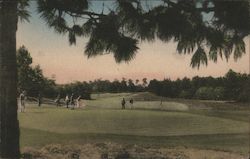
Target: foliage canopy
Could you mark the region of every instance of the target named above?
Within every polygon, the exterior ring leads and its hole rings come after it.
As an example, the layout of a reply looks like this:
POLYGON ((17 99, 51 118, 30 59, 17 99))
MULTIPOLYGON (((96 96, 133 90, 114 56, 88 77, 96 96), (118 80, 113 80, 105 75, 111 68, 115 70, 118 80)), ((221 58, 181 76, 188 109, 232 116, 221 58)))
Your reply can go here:
MULTIPOLYGON (((88 57, 92 57, 108 53, 112 53, 116 62, 129 61, 134 58, 138 50, 139 41, 154 41, 157 39, 166 42, 172 41, 177 42, 177 52, 183 54, 194 54, 191 63, 192 67, 200 67, 200 64, 207 64, 209 59, 216 62, 219 57, 228 60, 232 54, 235 60, 241 57, 245 50, 244 38, 249 35, 250 26, 249 1, 245 0, 233 1, 203 0, 158 0, 154 1, 146 0, 126 0, 98 1, 103 4, 102 10, 98 11, 93 4, 94 0, 37 0, 37 11, 50 27, 54 28, 57 33, 64 34, 68 34, 68 38, 71 45, 76 43, 76 37, 88 37, 89 39, 85 49, 85 53, 88 57)), ((29 0, 19 0, 26 2, 29 0)))

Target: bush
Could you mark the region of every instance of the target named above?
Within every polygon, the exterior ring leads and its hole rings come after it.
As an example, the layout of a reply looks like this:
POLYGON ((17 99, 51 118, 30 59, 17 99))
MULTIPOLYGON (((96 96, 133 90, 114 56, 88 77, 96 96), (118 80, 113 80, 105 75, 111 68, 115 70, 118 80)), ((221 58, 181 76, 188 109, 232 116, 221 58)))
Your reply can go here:
POLYGON ((180 98, 188 99, 192 97, 192 95, 191 91, 183 90, 182 90, 179 95, 180 98))
POLYGON ((206 100, 207 99, 213 99, 213 88, 211 87, 201 87, 196 91, 195 96, 195 98, 200 99, 206 100))
POLYGON ((222 87, 218 87, 214 88, 210 87, 201 87, 196 91, 195 96, 195 98, 199 99, 208 100, 222 100, 224 97, 224 88, 222 87))
POLYGON ((238 101, 243 102, 250 102, 250 81, 248 81, 244 86, 244 87, 240 93, 237 99, 238 101))
POLYGON ((215 98, 213 99, 218 100, 223 100, 224 99, 225 89, 226 88, 221 87, 218 87, 214 88, 214 93, 213 91, 215 98))

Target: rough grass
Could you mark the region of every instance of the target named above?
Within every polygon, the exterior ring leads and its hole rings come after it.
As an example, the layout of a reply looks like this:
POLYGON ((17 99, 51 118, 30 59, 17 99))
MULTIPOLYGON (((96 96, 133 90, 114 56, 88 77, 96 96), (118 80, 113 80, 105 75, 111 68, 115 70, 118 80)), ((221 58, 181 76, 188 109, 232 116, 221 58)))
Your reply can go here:
POLYGON ((61 159, 71 159, 75 158, 84 159, 207 159, 207 156, 209 156, 209 159, 219 159, 223 158, 230 159, 240 159, 245 157, 243 155, 235 154, 227 152, 221 152, 210 150, 203 150, 180 148, 155 148, 145 147, 138 145, 123 145, 111 143, 106 143, 86 144, 78 145, 74 144, 68 145, 62 145, 58 144, 48 145, 39 150, 35 149, 29 148, 24 149, 22 157, 24 158, 61 159))
POLYGON ((122 145, 139 145, 146 148, 173 147, 182 147, 200 149, 218 150, 238 153, 239 154, 247 154, 248 150, 248 135, 249 129, 248 125, 249 113, 250 111, 246 108, 237 110, 234 106, 227 106, 228 109, 217 109, 217 107, 224 107, 222 102, 215 107, 208 106, 198 101, 175 101, 165 100, 161 106, 160 101, 152 100, 136 100, 134 104, 135 110, 121 110, 120 102, 123 97, 130 99, 131 97, 140 96, 141 99, 143 94, 127 94, 105 94, 95 95, 95 100, 87 101, 83 101, 87 106, 82 109, 73 110, 64 108, 59 108, 49 105, 44 105, 40 108, 33 104, 29 104, 27 112, 19 114, 21 130, 21 145, 24 150, 27 147, 35 147, 40 148, 49 144, 77 144, 81 145, 89 143, 93 144, 110 142, 122 145), (196 102, 199 106, 195 107, 196 102))
POLYGON ((202 149, 217 150, 229 152, 235 152, 241 154, 247 154, 248 150, 248 139, 249 139, 247 134, 223 134, 201 135, 195 135, 173 136, 145 136, 123 135, 112 134, 76 133, 66 134, 54 133, 38 130, 22 128, 21 131, 21 144, 22 148, 29 147, 34 147, 39 148, 49 144, 75 144, 98 143, 112 142, 115 143, 132 145, 136 145, 153 148, 168 147, 168 148, 179 147, 202 149))

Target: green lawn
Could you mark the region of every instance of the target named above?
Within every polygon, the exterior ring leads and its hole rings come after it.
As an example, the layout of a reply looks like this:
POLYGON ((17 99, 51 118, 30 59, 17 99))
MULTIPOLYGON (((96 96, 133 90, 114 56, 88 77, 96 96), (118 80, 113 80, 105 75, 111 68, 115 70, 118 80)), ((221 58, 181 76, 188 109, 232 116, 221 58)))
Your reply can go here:
POLYGON ((27 112, 19 114, 21 133, 21 146, 39 147, 52 143, 78 143, 78 144, 90 142, 115 142, 123 144, 143 144, 141 145, 172 147, 176 146, 180 147, 184 146, 189 147, 205 149, 212 149, 237 152, 245 154, 248 152, 248 137, 249 127, 248 122, 249 110, 232 110, 229 106, 228 110, 192 109, 185 102, 175 101, 164 101, 161 106, 159 101, 135 101, 134 106, 136 110, 120 110, 120 102, 123 96, 128 100, 134 94, 102 94, 94 96, 95 100, 85 101, 87 105, 85 109, 72 110, 64 108, 57 108, 53 106, 45 105, 41 108, 39 108, 33 104, 28 105, 27 112))

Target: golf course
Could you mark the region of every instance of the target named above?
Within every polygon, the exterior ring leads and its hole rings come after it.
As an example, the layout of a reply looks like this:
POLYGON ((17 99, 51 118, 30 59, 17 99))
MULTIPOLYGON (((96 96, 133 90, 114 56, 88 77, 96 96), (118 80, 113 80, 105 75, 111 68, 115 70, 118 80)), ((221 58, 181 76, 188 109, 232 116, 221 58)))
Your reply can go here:
MULTIPOLYGON (((81 101, 86 106, 76 109, 68 109, 64 107, 57 107, 54 105, 44 104, 39 108, 35 102, 28 102, 25 113, 19 113, 21 148, 23 152, 30 151, 30 148, 39 150, 49 145, 77 145, 79 146, 88 144, 97 146, 103 144, 107 147, 114 147, 121 146, 123 151, 136 147, 155 150, 164 149, 188 150, 193 151, 197 150, 201 151, 205 150, 213 155, 214 152, 229 153, 238 157, 247 156, 249 148, 249 120, 250 108, 247 104, 231 103, 227 102, 174 99, 162 98, 149 93, 146 92, 142 93, 117 93, 92 94, 92 100, 85 100, 81 101), (126 101, 126 110, 121 110, 121 101, 124 97, 126 101), (134 100, 133 109, 131 109, 129 101, 132 97, 134 100)), ((200 152, 202 155, 206 152, 200 152)))

